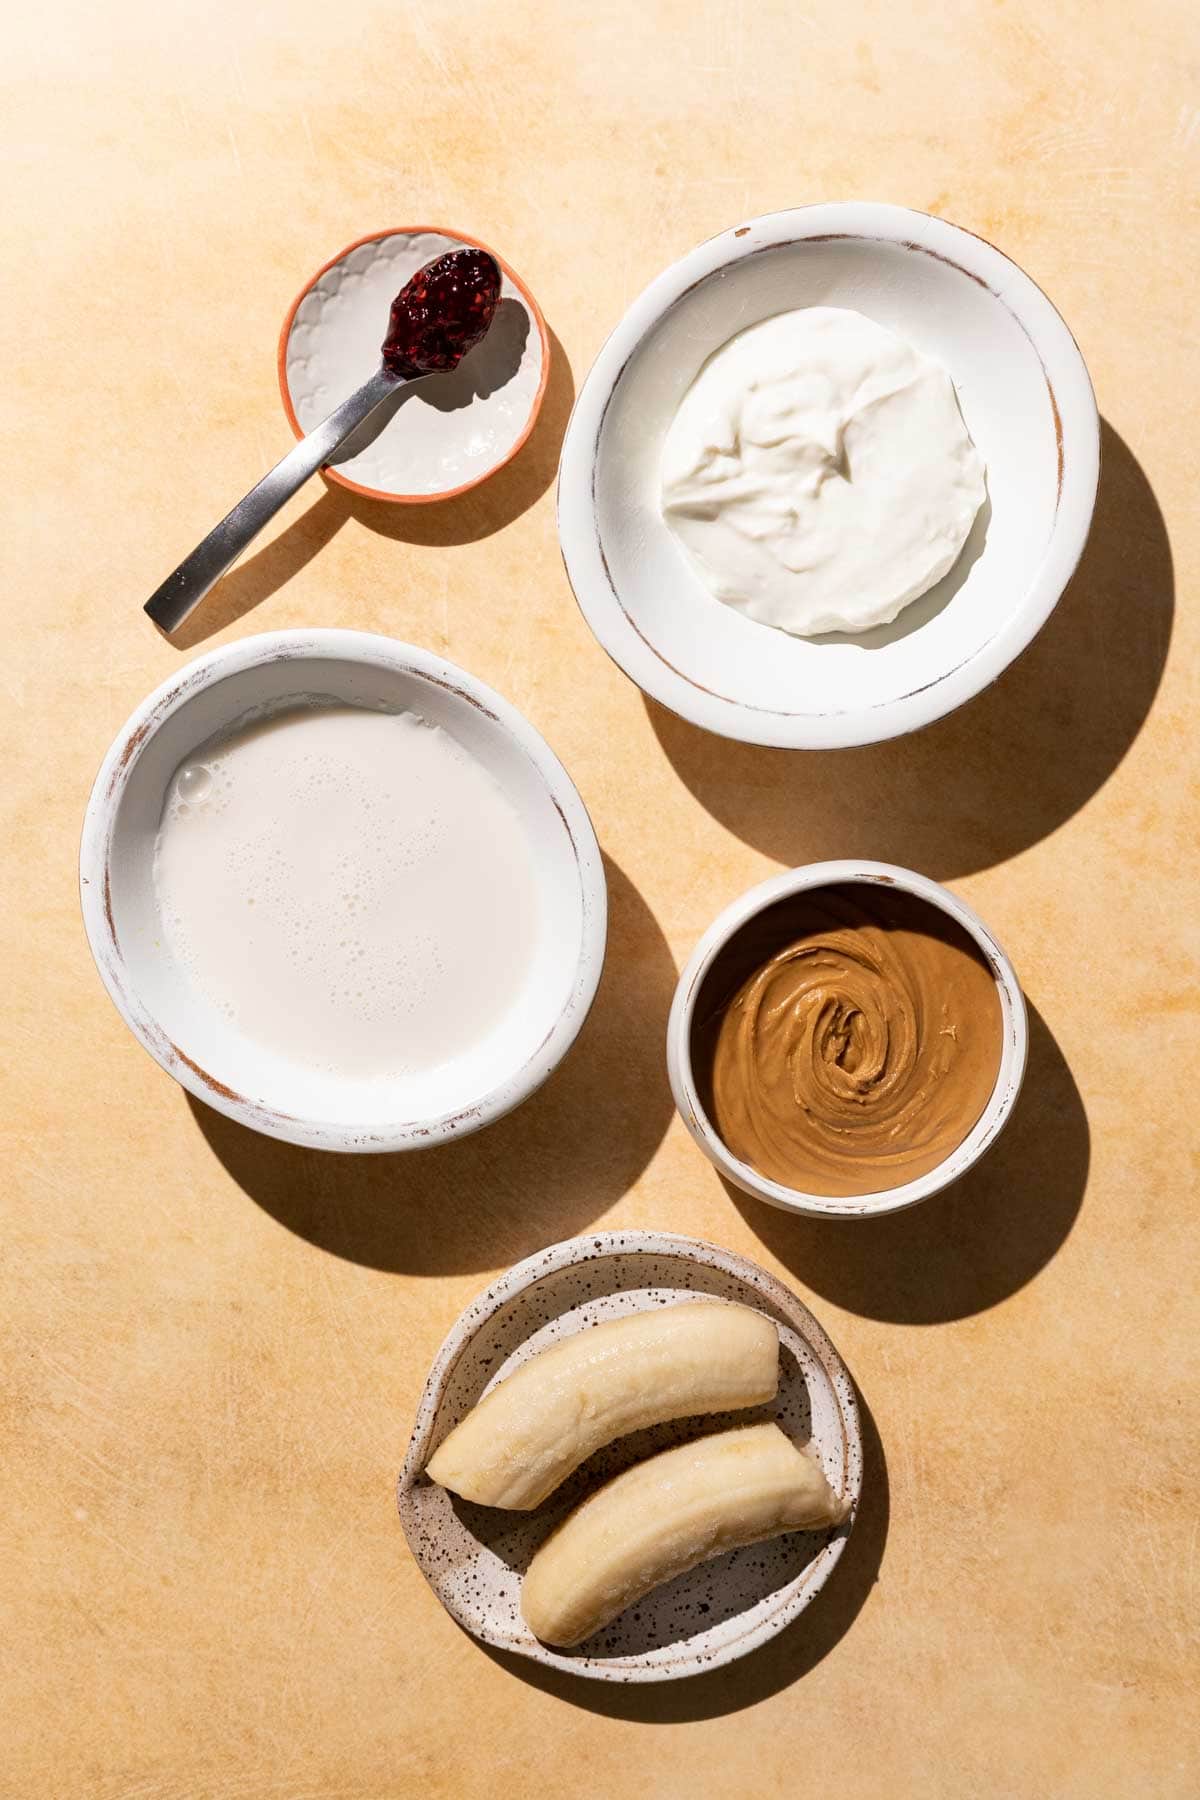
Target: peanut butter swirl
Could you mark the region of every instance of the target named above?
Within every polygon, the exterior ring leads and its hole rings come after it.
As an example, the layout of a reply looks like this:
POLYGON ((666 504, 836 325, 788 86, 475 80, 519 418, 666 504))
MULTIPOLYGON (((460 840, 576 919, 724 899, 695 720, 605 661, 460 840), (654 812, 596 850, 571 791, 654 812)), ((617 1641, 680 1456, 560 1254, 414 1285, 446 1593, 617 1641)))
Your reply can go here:
POLYGON ((981 1115, 994 1085, 1001 1057, 1002 1019, 994 975, 972 939, 936 906, 892 889, 858 884, 818 890, 781 903, 747 924, 715 962, 699 998, 693 1058, 708 1114, 732 1153, 769 1178, 798 1190, 840 1197, 869 1193, 904 1183, 935 1168, 962 1142, 981 1115))

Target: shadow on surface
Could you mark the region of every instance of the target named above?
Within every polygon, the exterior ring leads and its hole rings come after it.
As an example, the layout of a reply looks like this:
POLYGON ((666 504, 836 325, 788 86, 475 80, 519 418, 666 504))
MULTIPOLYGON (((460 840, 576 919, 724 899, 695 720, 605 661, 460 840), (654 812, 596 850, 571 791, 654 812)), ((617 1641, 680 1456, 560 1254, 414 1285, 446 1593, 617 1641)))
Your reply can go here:
POLYGON ((263 548, 253 552, 228 572, 174 633, 162 634, 173 647, 182 651, 192 650, 238 621, 291 580, 332 540, 351 514, 346 503, 351 497, 340 490, 328 490, 302 515, 263 548))
POLYGON ((1057 1043, 1038 1011, 1029 1002, 1029 1059, 1022 1091, 1009 1123, 987 1155, 954 1187, 905 1211, 871 1219, 817 1219, 788 1214, 761 1203, 723 1182, 751 1229, 802 1282, 846 1310, 905 1325, 937 1323, 982 1312, 1023 1287, 1051 1260, 1071 1230, 1083 1199, 1089 1166, 1089 1130, 1081 1096, 1057 1043))
POLYGON ((851 645, 871 651, 886 647, 912 635, 941 613, 964 585, 971 570, 983 552, 992 514, 990 497, 986 493, 960 554, 947 574, 924 594, 905 607, 898 617, 889 623, 857 633, 834 631, 815 635, 813 642, 851 645))
MULTIPOLYGON (((421 545, 455 545, 483 540, 512 522, 538 500, 555 477, 560 449, 574 398, 574 383, 569 363, 557 336, 549 330, 550 370, 542 407, 530 438, 509 463, 476 487, 455 499, 414 505, 371 500, 329 482, 307 511, 263 549, 249 555, 227 574, 169 641, 180 650, 192 649, 238 621, 293 578, 352 517, 383 537, 421 545)), ((468 375, 469 356, 461 367, 468 375)))
POLYGON ((780 1634, 733 1664, 685 1679, 651 1684, 608 1683, 573 1675, 482 1644, 479 1648, 511 1673, 556 1698, 598 1714, 646 1723, 674 1724, 717 1717, 757 1704, 803 1677, 830 1653, 853 1625, 879 1575, 886 1542, 890 1507, 886 1460, 872 1414, 859 1391, 864 1460, 862 1501, 841 1560, 809 1607, 780 1634))
POLYGON ((702 731, 647 700, 652 725, 677 772, 702 804, 733 833, 788 866, 829 858, 860 857, 894 861, 943 879, 996 865, 1042 839, 1078 811, 1113 773, 1137 736, 1157 692, 1168 650, 1174 611, 1173 563, 1166 528, 1148 480, 1129 448, 1106 421, 1102 426, 1102 471, 1092 534, 1076 574, 1039 636, 997 683, 956 712, 911 735, 858 749, 800 753, 737 743, 702 731))
POLYGON ((335 1255, 373 1267, 425 1274, 482 1270, 513 1262, 584 1229, 626 1192, 647 1165, 666 1131, 673 1110, 661 1049, 676 973, 665 938, 641 896, 616 865, 605 857, 609 902, 609 950, 593 1009, 561 1066, 531 1099, 498 1122, 468 1136, 430 1149, 383 1155, 346 1155, 296 1147, 251 1131, 189 1096, 187 1101, 211 1149, 245 1193, 290 1230, 335 1255))

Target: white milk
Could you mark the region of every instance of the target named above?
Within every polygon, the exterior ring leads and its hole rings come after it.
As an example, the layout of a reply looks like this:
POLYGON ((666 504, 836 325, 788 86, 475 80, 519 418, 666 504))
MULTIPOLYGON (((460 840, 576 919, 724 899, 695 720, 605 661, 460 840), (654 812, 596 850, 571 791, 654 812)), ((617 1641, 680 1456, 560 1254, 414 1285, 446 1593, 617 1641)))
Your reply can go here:
POLYGON ((450 736, 411 713, 389 714, 314 700, 245 723, 204 746, 176 771, 168 788, 156 843, 154 880, 167 946, 200 994, 245 1034, 276 1054, 313 1070, 351 1078, 403 1076, 435 1067, 476 1044, 501 1020, 518 995, 537 934, 539 901, 528 837, 515 810, 489 773, 450 736))

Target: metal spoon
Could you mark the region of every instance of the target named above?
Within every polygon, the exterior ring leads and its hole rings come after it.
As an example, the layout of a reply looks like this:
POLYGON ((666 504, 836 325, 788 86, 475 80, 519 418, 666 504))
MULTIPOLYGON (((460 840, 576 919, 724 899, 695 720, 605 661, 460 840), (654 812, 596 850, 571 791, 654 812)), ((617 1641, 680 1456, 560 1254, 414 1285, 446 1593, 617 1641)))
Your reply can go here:
POLYGON ((463 249, 447 253, 419 270, 394 299, 380 367, 363 385, 310 432, 240 500, 154 593, 143 610, 167 634, 177 629, 281 507, 329 459, 340 444, 398 389, 452 371, 489 329, 499 297, 501 274, 496 262, 483 250, 463 249))

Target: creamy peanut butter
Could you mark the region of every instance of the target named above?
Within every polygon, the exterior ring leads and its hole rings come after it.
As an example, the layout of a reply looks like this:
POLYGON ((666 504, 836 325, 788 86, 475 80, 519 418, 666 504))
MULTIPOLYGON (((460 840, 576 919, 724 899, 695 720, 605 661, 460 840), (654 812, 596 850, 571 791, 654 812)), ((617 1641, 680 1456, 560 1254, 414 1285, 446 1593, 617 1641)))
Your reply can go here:
POLYGON ((732 1154, 773 1180, 798 1190, 834 1196, 866 1194, 902 1184, 934 1169, 963 1141, 979 1118, 994 1087, 1002 1052, 1002 1015, 994 975, 971 937, 936 906, 891 888, 854 884, 814 890, 779 903, 747 923, 716 959, 700 992, 693 1035, 693 1060, 703 1105, 732 1154))

